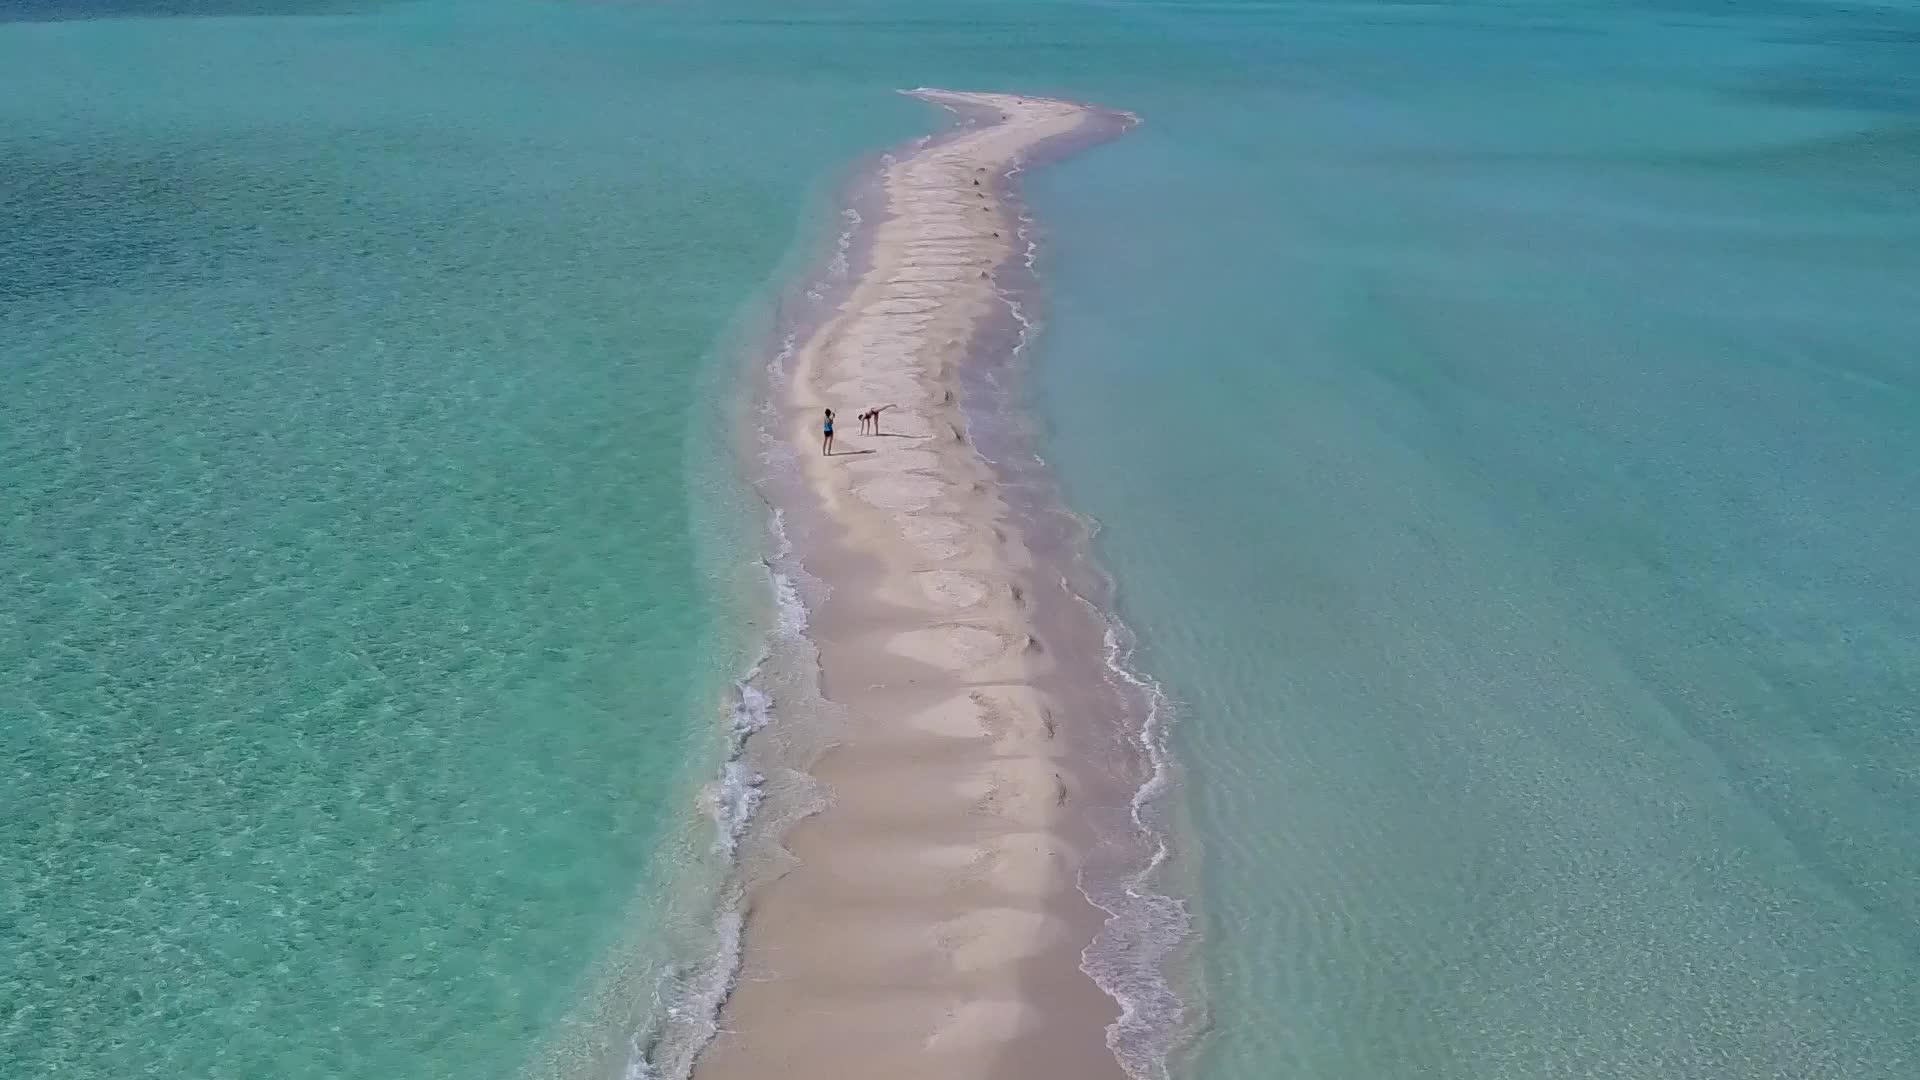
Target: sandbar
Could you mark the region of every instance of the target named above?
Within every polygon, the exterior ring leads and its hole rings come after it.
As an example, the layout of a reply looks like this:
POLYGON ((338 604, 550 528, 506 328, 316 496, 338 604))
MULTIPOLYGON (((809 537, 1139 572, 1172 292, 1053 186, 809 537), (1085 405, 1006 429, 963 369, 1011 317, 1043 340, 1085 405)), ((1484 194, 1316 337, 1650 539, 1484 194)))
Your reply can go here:
POLYGON ((965 116, 971 124, 888 160, 880 171, 879 216, 849 295, 796 352, 791 375, 775 392, 812 504, 833 537, 805 555, 808 571, 832 587, 810 619, 824 694, 849 717, 839 741, 806 767, 828 792, 828 804, 783 837, 794 865, 750 894, 741 968, 715 1037, 696 1061, 697 1080, 772 1080, 1029 1077, 1122 1080, 1105 1033, 1121 1010, 1079 966, 1103 918, 1074 885, 1087 840, 1071 826, 1078 773, 1055 730, 1059 705, 1045 689, 1058 659, 1040 642, 1027 602, 1032 564, 989 463, 967 439, 960 378, 984 327, 1007 314, 1000 276, 1018 261, 1019 223, 1007 198, 1011 175, 1040 145, 1072 139, 1099 118, 1089 106, 1037 97, 925 90, 913 93, 965 116), (883 436, 862 435, 855 413, 885 403, 883 436), (822 409, 836 410, 836 455, 820 454, 822 409))

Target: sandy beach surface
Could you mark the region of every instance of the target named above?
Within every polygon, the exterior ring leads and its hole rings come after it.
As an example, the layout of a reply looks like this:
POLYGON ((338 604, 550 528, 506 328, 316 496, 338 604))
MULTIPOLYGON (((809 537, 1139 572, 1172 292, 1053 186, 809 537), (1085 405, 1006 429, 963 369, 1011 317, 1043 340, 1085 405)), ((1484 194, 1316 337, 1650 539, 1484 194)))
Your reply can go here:
POLYGON ((959 407, 959 374, 984 327, 1008 314, 997 277, 1015 261, 1018 223, 1003 196, 1009 172, 1040 144, 1070 138, 1096 119, 1091 108, 1047 99, 923 90, 915 94, 956 111, 973 124, 886 163, 881 178, 881 215, 850 296, 801 349, 782 394, 808 489, 834 540, 805 553, 808 570, 831 589, 812 617, 825 696, 846 710, 847 725, 834 746, 809 766, 831 802, 784 837, 797 864, 752 895, 741 970, 717 1036, 698 1061, 697 1078, 1121 1077, 1104 1035, 1120 1009, 1079 967, 1103 917, 1076 889, 1076 868, 1088 841, 1072 820, 1079 775, 1055 728, 1066 720, 1047 683, 1059 659, 1036 638, 1027 582, 1034 565, 987 463, 970 443, 959 407), (820 454, 820 419, 825 407, 837 412, 835 455, 820 454), (856 413, 883 403, 882 435, 863 435, 856 413))

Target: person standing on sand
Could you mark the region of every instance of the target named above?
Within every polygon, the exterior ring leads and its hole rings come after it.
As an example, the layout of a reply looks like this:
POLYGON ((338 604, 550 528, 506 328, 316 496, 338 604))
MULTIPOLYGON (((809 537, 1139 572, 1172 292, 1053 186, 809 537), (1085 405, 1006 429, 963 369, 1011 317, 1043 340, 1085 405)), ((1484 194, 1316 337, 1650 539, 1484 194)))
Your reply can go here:
POLYGON ((832 446, 834 431, 834 414, 832 408, 827 408, 824 413, 822 453, 829 457, 832 453, 832 446))

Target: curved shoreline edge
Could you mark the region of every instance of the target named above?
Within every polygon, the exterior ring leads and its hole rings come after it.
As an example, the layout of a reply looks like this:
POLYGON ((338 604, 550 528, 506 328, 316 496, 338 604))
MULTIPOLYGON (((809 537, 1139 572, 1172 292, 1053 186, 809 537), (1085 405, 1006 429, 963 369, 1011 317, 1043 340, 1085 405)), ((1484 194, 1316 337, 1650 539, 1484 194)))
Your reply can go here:
POLYGON ((1028 323, 1006 285, 1032 262, 1031 239, 1012 199, 1011 178, 1044 147, 1055 153, 1119 134, 1133 117, 1047 98, 919 89, 908 93, 957 113, 962 126, 881 161, 873 210, 844 299, 793 345, 786 369, 773 372, 771 442, 791 459, 792 483, 768 499, 787 518, 802 571, 818 585, 807 606, 821 692, 839 717, 822 749, 802 764, 825 792, 825 806, 782 837, 793 858, 751 890, 740 970, 714 1037, 695 1062, 695 1077, 993 1076, 1045 1071, 1078 1078, 1144 1075, 1115 1056, 1124 1046, 1123 1004, 1098 986, 1089 950, 1121 917, 1083 884, 1095 863, 1107 863, 1115 890, 1132 888, 1109 843, 1113 821, 1138 826, 1139 795, 1165 771, 1125 721, 1127 685, 1113 666, 1114 626, 1076 592, 1024 524, 1005 472, 978 447, 966 382, 1024 348, 1028 323), (819 418, 836 410, 836 454, 820 454, 819 418), (885 404, 880 435, 862 434, 856 413, 885 404))

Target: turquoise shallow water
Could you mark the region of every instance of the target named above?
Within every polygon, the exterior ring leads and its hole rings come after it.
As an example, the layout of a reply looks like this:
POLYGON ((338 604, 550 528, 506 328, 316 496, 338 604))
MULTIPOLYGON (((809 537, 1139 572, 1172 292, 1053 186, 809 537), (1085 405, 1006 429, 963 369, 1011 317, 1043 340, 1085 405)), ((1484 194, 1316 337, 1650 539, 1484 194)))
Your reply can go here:
POLYGON ((1196 894, 1191 984, 1209 1026, 1175 1071, 1196 1077, 1909 1076, 1920 1049, 1914 931, 1920 584, 1905 557, 1916 520, 1916 8, 1900 5, 1037 3, 155 5, 0 3, 0 1061, 24 1075, 459 1077, 619 1073, 652 1008, 653 976, 695 934, 649 915, 707 856, 698 792, 723 753, 727 687, 757 651, 753 521, 716 423, 742 387, 730 349, 847 163, 933 121, 891 90, 920 83, 1062 92, 1141 112, 1143 128, 1033 179, 1050 298, 1034 383, 1052 461, 1073 504, 1094 515, 1146 668, 1178 701, 1180 882, 1196 894))
POLYGON ((1244 65, 1143 95, 1139 133, 1034 179, 1055 309, 1036 364, 1054 464, 1073 503, 1102 520, 1101 548, 1143 645, 1139 659, 1178 701, 1189 881, 1197 892, 1197 970, 1210 1024, 1182 1071, 1198 1077, 1900 1077, 1920 1060, 1915 897, 1920 897, 1920 591, 1909 543, 1920 529, 1920 201, 1915 194, 1920 8, 1469 5, 1456 8, 1272 4, 1153 9, 1169 39, 1229 40, 1244 65))
POLYGON ((796 238, 813 187, 913 110, 882 95, 838 108, 842 126, 725 123, 785 94, 801 115, 832 114, 773 70, 749 78, 707 68, 702 39, 600 8, 390 7, 351 17, 0 22, 0 778, 0 1056, 7 1076, 507 1076, 538 1060, 624 1062, 668 934, 643 917, 677 864, 702 855, 696 791, 718 765, 727 688, 755 650, 727 563, 751 566, 757 542, 725 508, 746 505, 712 421, 732 362, 713 350, 796 238), (619 1000, 566 1031, 555 1026, 605 984, 619 1000))

